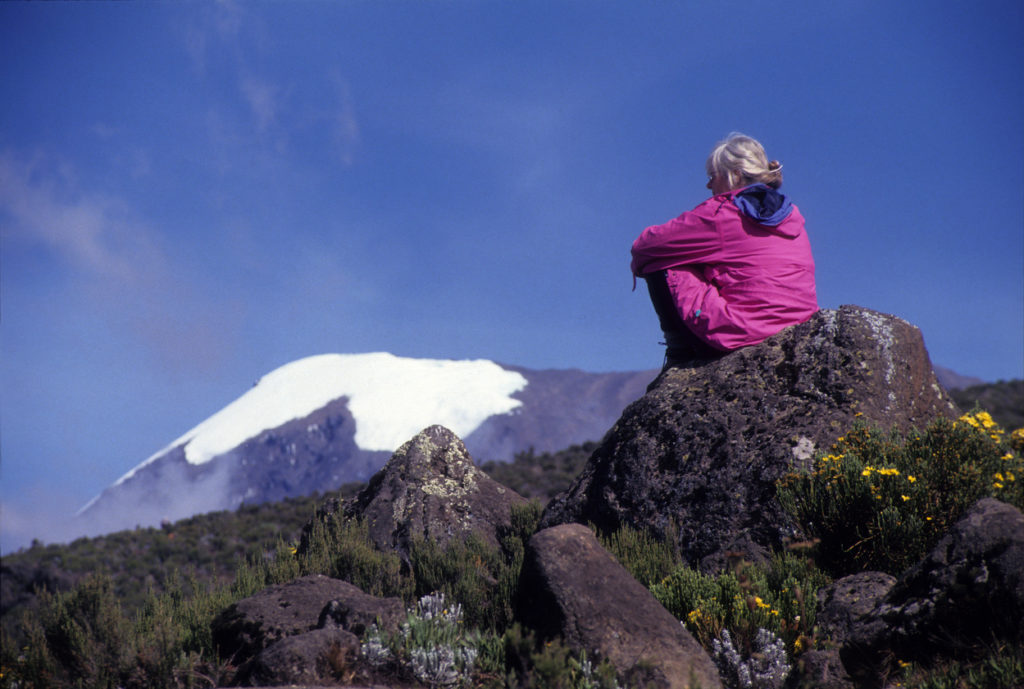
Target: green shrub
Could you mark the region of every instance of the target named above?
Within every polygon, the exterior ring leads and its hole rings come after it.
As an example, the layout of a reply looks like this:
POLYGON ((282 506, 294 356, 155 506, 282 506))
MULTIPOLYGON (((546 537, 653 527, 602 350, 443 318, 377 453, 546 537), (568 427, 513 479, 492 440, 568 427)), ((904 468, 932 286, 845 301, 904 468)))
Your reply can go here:
MULTIPOLYGON (((363 520, 342 518, 339 514, 330 519, 314 520, 306 549, 302 553, 294 552, 298 562, 298 573, 293 575, 289 572, 284 572, 283 581, 302 575, 321 574, 348 581, 365 592, 377 596, 397 596, 409 601, 413 595, 413 585, 407 576, 403 575, 401 558, 395 552, 383 552, 376 547, 369 535, 369 527, 363 520)), ((277 568, 291 568, 287 557, 279 556, 277 560, 283 561, 277 568)))
POLYGON ((734 570, 713 576, 703 574, 686 566, 680 566, 661 582, 651 587, 653 595, 687 627, 708 652, 724 630, 729 630, 738 650, 750 655, 759 629, 771 631, 784 640, 790 653, 796 655, 813 645, 817 590, 830 580, 806 558, 788 553, 778 553, 766 565, 738 564, 734 570))
POLYGON ((102 688, 121 686, 131 659, 128 647, 132 636, 129 621, 124 617, 108 576, 97 575, 88 578, 70 592, 53 594, 42 593, 38 616, 26 617, 28 643, 20 670, 27 687, 43 687, 61 684, 102 688))
POLYGON ((446 547, 442 547, 434 540, 425 540, 421 538, 414 540, 410 553, 417 594, 423 596, 436 591, 445 593, 450 600, 457 601, 465 608, 467 623, 474 627, 503 628, 511 619, 511 601, 502 600, 498 594, 498 575, 505 566, 499 550, 474 534, 462 540, 453 539, 446 547))
POLYGON ((599 535, 599 539, 604 547, 639 581, 645 585, 650 586, 662 580, 679 566, 681 559, 676 543, 676 535, 674 527, 661 537, 646 531, 640 531, 627 527, 623 527, 608 536, 599 535))
POLYGON ((923 431, 900 435, 858 426, 835 443, 830 453, 819 456, 811 473, 791 473, 778 483, 778 496, 781 504, 817 543, 818 564, 835 577, 864 570, 878 570, 896 575, 922 558, 963 514, 979 499, 988 495, 1024 508, 1024 466, 1019 449, 1020 430, 1009 437, 985 412, 974 412, 954 421, 936 420, 923 431))
MULTIPOLYGON (((541 642, 531 633, 516 623, 504 632, 500 639, 503 656, 501 666, 504 670, 504 674, 490 682, 481 682, 484 687, 505 687, 511 689, 620 689, 614 666, 606 660, 597 663, 585 653, 575 653, 559 639, 541 642)), ((642 684, 629 684, 625 686, 645 686, 642 684)))
POLYGON ((540 516, 540 504, 533 501, 512 509, 510 526, 499 531, 500 548, 489 544, 474 533, 463 539, 452 539, 443 549, 435 540, 415 539, 410 550, 411 569, 415 582, 416 595, 424 596, 434 592, 443 592, 451 600, 458 601, 464 609, 467 624, 490 630, 503 630, 511 624, 513 616, 513 604, 524 557, 526 542, 536 529, 540 516))
POLYGON ((1009 380, 977 385, 966 388, 948 390, 949 394, 961 409, 979 408, 990 412, 994 420, 1005 428, 1018 428, 1024 426, 1024 379, 1009 380))
POLYGON ((976 659, 940 661, 929 667, 922 666, 914 663, 900 662, 900 681, 895 685, 910 689, 998 689, 1015 688, 1024 686, 1024 648, 1017 644, 1009 644, 989 649, 976 659))

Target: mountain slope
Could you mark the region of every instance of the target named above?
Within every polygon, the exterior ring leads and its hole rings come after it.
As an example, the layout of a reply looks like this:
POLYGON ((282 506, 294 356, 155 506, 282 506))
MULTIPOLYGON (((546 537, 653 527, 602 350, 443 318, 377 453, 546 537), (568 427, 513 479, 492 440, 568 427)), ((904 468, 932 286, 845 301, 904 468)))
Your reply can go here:
POLYGON ((521 450, 556 451, 576 443, 599 439, 616 420, 627 403, 640 396, 655 372, 593 374, 575 370, 535 371, 482 360, 460 361, 403 358, 384 353, 353 355, 327 354, 294 361, 266 375, 248 392, 131 470, 80 511, 83 528, 92 534, 180 519, 201 513, 335 489, 343 483, 368 479, 400 445, 428 425, 443 424, 464 439, 475 460, 509 460, 521 450))

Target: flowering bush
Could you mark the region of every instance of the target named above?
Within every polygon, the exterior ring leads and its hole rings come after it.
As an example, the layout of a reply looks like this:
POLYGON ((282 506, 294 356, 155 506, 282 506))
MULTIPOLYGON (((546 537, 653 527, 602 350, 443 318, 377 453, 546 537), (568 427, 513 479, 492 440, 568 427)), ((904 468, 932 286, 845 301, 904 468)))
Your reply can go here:
POLYGON ((682 565, 657 585, 650 587, 654 596, 692 632, 704 648, 711 651, 724 630, 729 631, 741 652, 747 655, 757 652, 756 639, 760 629, 767 630, 779 636, 794 655, 811 647, 814 631, 816 592, 829 581, 808 559, 788 553, 776 554, 767 566, 757 566, 743 563, 730 572, 711 577, 682 565))
POLYGON ((478 653, 479 633, 466 630, 462 625, 462 610, 459 604, 448 605, 442 592, 421 597, 414 609, 410 610, 407 619, 397 634, 389 635, 372 626, 364 636, 361 646, 362 656, 376 668, 394 662, 407 669, 416 680, 432 687, 445 687, 468 683, 472 675, 478 653))
POLYGON ((1024 429, 1007 435, 986 412, 973 412, 953 421, 943 419, 932 422, 924 431, 900 435, 857 426, 831 448, 830 452, 819 456, 811 473, 792 473, 778 483, 780 503, 796 518, 808 535, 818 540, 818 564, 835 577, 867 569, 897 574, 920 559, 979 498, 990 496, 1024 508, 1024 463, 1020 450, 1024 429))

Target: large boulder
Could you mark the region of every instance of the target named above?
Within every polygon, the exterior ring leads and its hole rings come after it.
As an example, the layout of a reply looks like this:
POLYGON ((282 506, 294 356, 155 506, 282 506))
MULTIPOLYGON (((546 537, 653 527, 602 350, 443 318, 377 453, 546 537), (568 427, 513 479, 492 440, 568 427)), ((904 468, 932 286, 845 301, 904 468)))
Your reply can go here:
MULTIPOLYGON (((221 656, 240 666, 256 657, 277 642, 323 628, 361 634, 369 622, 378 621, 385 627, 396 628, 404 617, 404 608, 399 598, 377 598, 366 594, 348 582, 320 575, 308 575, 283 584, 271 586, 250 597, 230 605, 215 618, 211 626, 213 641, 221 656)), ((333 635, 330 640, 339 641, 339 635, 333 635)))
POLYGON ((595 451, 571 489, 548 504, 541 527, 569 522, 592 523, 609 532, 625 525, 665 533, 674 525, 685 560, 707 571, 720 569, 730 556, 738 554, 755 561, 794 534, 792 525, 775 500, 775 482, 796 466, 807 466, 818 449, 826 449, 858 420, 890 428, 923 427, 934 418, 958 413, 935 377, 920 331, 901 319, 854 306, 844 306, 837 310, 823 310, 802 324, 787 329, 756 346, 740 349, 713 361, 663 371, 646 395, 629 406, 595 451))
POLYGON ((1014 506, 986 497, 977 503, 969 511, 921 562, 904 572, 870 613, 858 616, 843 637, 846 641, 841 650, 843 661, 849 671, 867 684, 886 673, 886 663, 893 658, 926 661, 937 656, 950 656, 1000 640, 1018 644, 1024 642, 1024 514, 1014 506))
POLYGON ((649 689, 681 689, 699 686, 708 689, 722 686, 713 662, 694 638, 598 541, 591 531, 582 525, 568 524, 550 528, 534 535, 529 541, 520 584, 520 616, 544 637, 562 636, 569 645, 613 662, 622 677, 641 679, 649 689))
POLYGON ((362 518, 367 522, 371 539, 381 550, 395 550, 407 557, 412 541, 417 537, 435 540, 442 547, 453 539, 475 534, 495 546, 499 545, 498 532, 511 524, 511 507, 527 503, 526 499, 495 481, 477 467, 459 437, 443 426, 436 425, 427 428, 401 446, 354 500, 344 505, 344 514, 350 518, 362 518))
POLYGON ((360 642, 356 634, 337 628, 315 630, 283 638, 267 647, 241 669, 236 680, 241 686, 277 686, 286 685, 347 686, 359 667, 360 642))

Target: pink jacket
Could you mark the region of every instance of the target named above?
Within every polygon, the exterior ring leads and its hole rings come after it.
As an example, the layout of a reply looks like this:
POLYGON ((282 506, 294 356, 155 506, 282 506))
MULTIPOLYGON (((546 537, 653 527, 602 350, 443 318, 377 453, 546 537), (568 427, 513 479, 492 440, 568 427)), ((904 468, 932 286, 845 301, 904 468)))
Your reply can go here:
POLYGON ((712 197, 674 220, 645 229, 632 246, 632 270, 635 277, 665 270, 668 285, 684 323, 702 339, 715 348, 726 351, 758 343, 786 327, 806 321, 818 310, 812 253, 800 212, 783 194, 759 184, 712 197))

